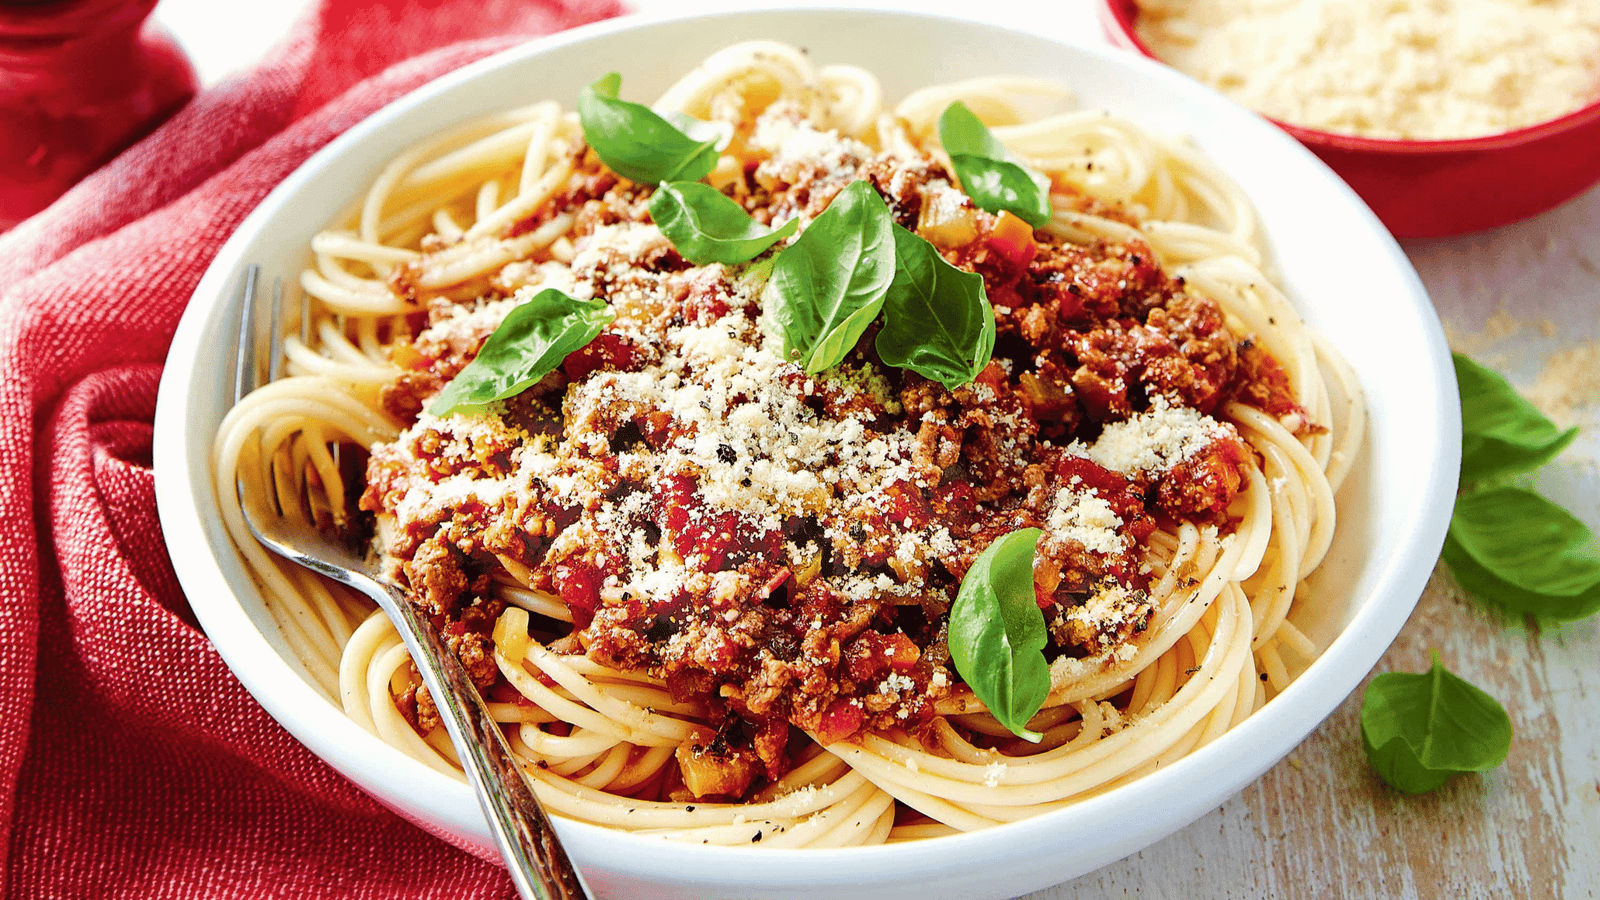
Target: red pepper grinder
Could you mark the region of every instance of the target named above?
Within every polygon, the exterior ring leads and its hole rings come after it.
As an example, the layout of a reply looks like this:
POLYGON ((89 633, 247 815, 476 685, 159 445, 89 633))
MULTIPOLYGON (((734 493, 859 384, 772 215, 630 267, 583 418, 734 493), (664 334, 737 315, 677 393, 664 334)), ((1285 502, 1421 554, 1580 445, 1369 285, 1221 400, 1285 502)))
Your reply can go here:
POLYGON ((44 207, 86 175, 155 128, 193 96, 197 86, 194 70, 179 47, 165 36, 143 26, 157 0, 0 0, 0 231, 8 228, 44 207))

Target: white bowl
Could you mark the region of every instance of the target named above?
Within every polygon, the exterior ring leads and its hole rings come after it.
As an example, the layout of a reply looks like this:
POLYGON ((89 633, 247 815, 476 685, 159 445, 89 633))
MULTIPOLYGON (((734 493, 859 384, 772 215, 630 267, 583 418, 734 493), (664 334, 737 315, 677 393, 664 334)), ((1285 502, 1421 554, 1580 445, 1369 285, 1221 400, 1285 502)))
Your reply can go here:
POLYGON ((1357 469, 1341 490, 1339 534, 1321 574, 1322 614, 1299 622, 1326 651, 1283 694, 1224 736, 1165 769, 1063 810, 977 833, 870 848, 799 850, 686 846, 562 820, 559 832, 601 897, 745 898, 762 897, 995 898, 1013 896, 1077 876, 1143 848, 1216 807, 1283 757, 1349 694, 1394 638, 1416 602, 1442 544, 1456 484, 1459 446, 1458 398, 1442 329, 1421 284, 1398 246, 1364 204, 1310 152, 1263 120, 1160 65, 1122 52, 1072 45, 974 22, 899 13, 829 10, 766 10, 670 19, 627 19, 598 24, 527 44, 448 75, 398 100, 323 149, 286 180, 243 222, 200 283, 171 347, 156 418, 155 457, 159 511, 180 579, 205 630, 244 685, 297 739, 384 804, 459 845, 490 855, 486 826, 467 788, 411 760, 356 726, 309 685, 278 633, 219 522, 208 473, 209 445, 230 400, 225 378, 244 271, 251 262, 291 283, 307 258, 307 239, 346 208, 399 149, 461 121, 542 98, 573 102, 580 88, 605 70, 622 71, 631 96, 651 97, 712 51, 742 38, 776 38, 807 48, 819 63, 854 62, 876 72, 890 101, 919 86, 989 73, 1052 77, 1072 84, 1084 106, 1111 109, 1157 129, 1186 132, 1240 184, 1256 205, 1283 285, 1316 327, 1348 358, 1369 397, 1368 437, 1357 469))

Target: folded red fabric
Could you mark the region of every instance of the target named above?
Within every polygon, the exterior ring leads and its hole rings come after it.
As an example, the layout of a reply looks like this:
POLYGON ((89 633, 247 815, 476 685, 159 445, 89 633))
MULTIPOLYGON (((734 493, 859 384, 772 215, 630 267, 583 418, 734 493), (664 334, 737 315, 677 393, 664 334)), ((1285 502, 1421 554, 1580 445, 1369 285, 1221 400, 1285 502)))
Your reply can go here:
POLYGON ((162 361, 189 296, 213 256, 241 219, 309 154, 390 100, 448 71, 522 40, 619 13, 617 0, 322 0, 260 67, 201 94, 164 126, 77 186, 50 208, 0 238, 0 896, 22 898, 513 897, 504 870, 439 841, 381 807, 301 747, 254 703, 199 630, 174 576, 157 522, 150 462, 151 423, 162 361))

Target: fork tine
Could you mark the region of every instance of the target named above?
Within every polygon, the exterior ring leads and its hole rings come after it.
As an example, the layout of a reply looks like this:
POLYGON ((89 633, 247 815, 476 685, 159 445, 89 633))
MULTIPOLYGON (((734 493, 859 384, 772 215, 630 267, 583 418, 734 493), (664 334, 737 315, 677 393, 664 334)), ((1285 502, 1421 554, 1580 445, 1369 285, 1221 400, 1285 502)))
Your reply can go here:
POLYGON ((271 320, 269 337, 271 355, 268 367, 268 381, 277 381, 281 375, 284 356, 282 318, 283 286, 281 278, 276 278, 274 282, 271 311, 271 320))
POLYGON ((260 271, 260 265, 252 265, 247 268, 236 345, 233 401, 237 403, 247 394, 257 386, 256 346, 255 301, 260 271))

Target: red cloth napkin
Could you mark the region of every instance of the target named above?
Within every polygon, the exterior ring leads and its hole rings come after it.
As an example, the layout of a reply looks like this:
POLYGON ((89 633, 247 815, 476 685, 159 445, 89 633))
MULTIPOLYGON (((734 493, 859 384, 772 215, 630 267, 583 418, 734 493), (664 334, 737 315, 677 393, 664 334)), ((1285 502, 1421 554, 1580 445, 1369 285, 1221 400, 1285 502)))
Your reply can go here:
POLYGON ((255 70, 201 94, 163 127, 78 185, 55 205, 0 237, 0 855, 0 897, 19 898, 511 897, 504 870, 435 839, 381 807, 301 747, 255 704, 199 630, 175 579, 156 519, 150 461, 151 424, 162 362, 189 295, 223 241, 264 195, 312 152, 385 103, 449 70, 525 39, 622 12, 615 0, 323 0, 255 70))

